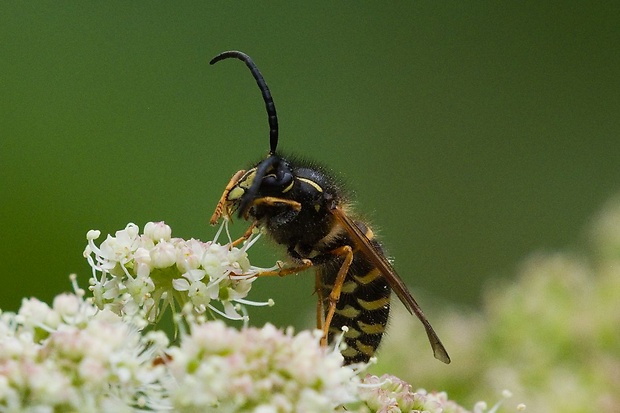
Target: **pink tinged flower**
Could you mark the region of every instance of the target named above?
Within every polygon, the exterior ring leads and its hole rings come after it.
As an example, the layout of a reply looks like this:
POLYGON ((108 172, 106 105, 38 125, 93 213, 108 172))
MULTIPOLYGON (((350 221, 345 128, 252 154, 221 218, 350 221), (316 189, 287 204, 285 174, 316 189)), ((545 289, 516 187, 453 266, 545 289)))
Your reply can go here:
POLYGON ((155 245, 155 246, 150 252, 151 262, 152 268, 166 268, 170 267, 176 263, 176 251, 175 247, 170 242, 162 241, 155 245))
POLYGON ((177 266, 181 272, 185 272, 199 268, 201 264, 202 258, 209 243, 203 243, 200 241, 194 239, 190 239, 177 248, 177 258, 176 262, 177 266))
POLYGON ((83 291, 74 286, 77 295, 63 294, 55 298, 52 309, 33 300, 26 300, 19 314, 0 313, 0 406, 0 410, 28 412, 75 411, 105 412, 110 411, 137 411, 129 407, 141 406, 141 411, 169 411, 170 407, 160 384, 166 377, 165 368, 154 365, 154 359, 169 344, 163 333, 150 332, 144 335, 139 331, 145 324, 141 323, 135 324, 127 318, 122 318, 106 310, 99 311, 91 304, 83 299, 83 291), (30 325, 40 325, 49 334, 42 340, 38 340, 32 333, 30 325), (54 326, 40 324, 40 320, 58 319, 54 326), (55 313, 55 317, 48 316, 55 313))
POLYGON ((388 375, 384 375, 380 377, 368 375, 363 381, 363 387, 360 388, 360 394, 362 399, 371 410, 379 412, 397 412, 422 411, 432 413, 467 413, 467 410, 448 399, 446 392, 433 392, 429 393, 423 389, 419 389, 414 392, 409 384, 394 376, 388 375))
POLYGON ((134 263, 134 267, 135 271, 138 276, 146 277, 150 274, 151 268, 151 255, 149 249, 143 247, 139 247, 135 252, 133 256, 134 263))
POLYGON ((263 329, 249 328, 238 331, 226 326, 221 322, 215 321, 199 325, 191 324, 191 333, 182 336, 180 346, 171 348, 170 370, 174 378, 175 386, 170 389, 175 411, 201 411, 216 408, 227 411, 280 412, 315 412, 332 411, 344 403, 355 400, 356 378, 353 368, 342 367, 342 357, 319 347, 319 337, 305 331, 296 336, 289 330, 285 333, 268 324, 263 329), (332 363, 333 356, 339 358, 340 363, 332 363))

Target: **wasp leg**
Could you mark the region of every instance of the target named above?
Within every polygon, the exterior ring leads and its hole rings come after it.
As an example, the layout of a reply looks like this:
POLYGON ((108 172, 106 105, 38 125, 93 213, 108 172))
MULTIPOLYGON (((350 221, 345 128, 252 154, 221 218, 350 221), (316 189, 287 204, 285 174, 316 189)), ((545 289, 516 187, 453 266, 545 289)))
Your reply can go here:
POLYGON ((315 291, 317 295, 317 307, 316 311, 317 329, 323 330, 323 317, 324 313, 323 302, 324 298, 323 294, 322 281, 322 273, 317 269, 315 272, 315 291))
POLYGON ((238 170, 232 177, 226 187, 216 206, 215 210, 210 220, 210 225, 215 225, 219 219, 221 217, 227 202, 228 195, 234 186, 235 186, 246 171, 244 170, 238 170))
MULTIPOLYGON (((296 201, 283 198, 272 197, 270 196, 266 196, 264 197, 258 198, 252 201, 252 206, 257 205, 278 206, 287 205, 296 211, 301 211, 301 203, 296 201)), ((249 211, 250 207, 246 210, 249 211)))
POLYGON ((345 245, 331 251, 332 254, 339 256, 344 256, 344 261, 338 272, 331 292, 328 298, 329 302, 329 306, 323 327, 323 335, 321 339, 321 346, 327 346, 328 331, 335 312, 337 302, 338 302, 346 276, 353 260, 353 251, 350 245, 345 245))
POLYGON ((267 271, 262 272, 257 274, 257 277, 266 276, 276 276, 283 277, 289 275, 298 273, 307 269, 314 265, 311 260, 307 259, 303 259, 302 264, 294 267, 290 267, 280 268, 279 270, 267 271))
POLYGON ((230 245, 234 247, 245 241, 250 237, 254 229, 257 225, 256 221, 252 222, 252 223, 241 237, 231 243, 232 244, 230 245))

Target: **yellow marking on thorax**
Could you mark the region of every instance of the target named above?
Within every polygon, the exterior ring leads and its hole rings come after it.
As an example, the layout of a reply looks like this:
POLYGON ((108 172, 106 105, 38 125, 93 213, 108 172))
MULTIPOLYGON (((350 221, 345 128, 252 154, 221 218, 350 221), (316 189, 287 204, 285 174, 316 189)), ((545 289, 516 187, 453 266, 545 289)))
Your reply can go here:
POLYGON ((344 228, 338 223, 337 222, 333 225, 332 225, 328 234, 316 243, 314 247, 319 249, 323 246, 330 244, 335 238, 339 236, 344 232, 345 232, 344 228))
POLYGON ((323 190, 321 186, 315 182, 311 180, 306 178, 298 177, 297 179, 312 186, 313 187, 319 192, 323 192, 323 190))

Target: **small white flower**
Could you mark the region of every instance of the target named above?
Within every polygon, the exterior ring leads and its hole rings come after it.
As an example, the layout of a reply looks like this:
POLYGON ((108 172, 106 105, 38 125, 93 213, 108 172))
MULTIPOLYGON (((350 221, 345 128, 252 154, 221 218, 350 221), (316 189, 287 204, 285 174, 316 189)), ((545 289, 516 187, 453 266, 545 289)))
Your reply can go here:
POLYGON ((176 263, 176 250, 174 246, 170 243, 166 241, 162 241, 157 243, 154 248, 150 251, 150 255, 152 268, 166 268, 171 266, 176 263))
POLYGON ((46 303, 42 302, 35 298, 24 299, 24 298, 16 317, 16 321, 32 330, 37 329, 54 329, 60 324, 61 320, 60 315, 49 307, 46 303))
POLYGON ((191 239, 177 247, 177 253, 176 262, 179 269, 185 272, 191 270, 200 268, 202 258, 206 250, 210 243, 204 243, 195 239, 191 239))
POLYGON ((160 222, 148 222, 145 226, 144 231, 144 235, 155 241, 169 241, 171 238, 171 228, 162 221, 160 222))
POLYGON ((59 314, 63 318, 72 317, 78 314, 81 305, 81 301, 76 295, 64 293, 59 295, 54 298, 53 303, 53 310, 59 314))
POLYGON ((100 235, 98 231, 89 231, 87 235, 88 244, 84 253, 93 270, 93 276, 90 281, 95 303, 99 308, 107 308, 119 314, 142 314, 150 322, 156 321, 167 306, 183 307, 186 303, 191 303, 196 313, 218 314, 231 319, 246 319, 239 312, 239 305, 266 305, 272 303, 255 303, 246 299, 256 275, 264 269, 252 266, 247 258, 247 249, 257 238, 249 239, 241 249, 230 245, 220 245, 213 241, 203 242, 194 239, 186 240, 171 237, 171 228, 163 222, 147 223, 144 234, 140 235, 138 226, 129 223, 124 230, 116 232, 115 236, 109 236, 98 247, 94 242, 100 235))

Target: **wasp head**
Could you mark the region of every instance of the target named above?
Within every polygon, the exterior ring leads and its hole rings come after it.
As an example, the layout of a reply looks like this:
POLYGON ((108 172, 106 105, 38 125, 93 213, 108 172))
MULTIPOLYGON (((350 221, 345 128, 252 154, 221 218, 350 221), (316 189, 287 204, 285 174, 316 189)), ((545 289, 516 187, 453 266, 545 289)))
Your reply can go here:
POLYGON ((276 155, 270 155, 269 157, 241 175, 226 196, 226 209, 229 215, 234 214, 236 210, 240 218, 248 219, 249 215, 253 215, 252 208, 258 204, 265 203, 269 203, 271 199, 280 198, 294 184, 294 174, 288 162, 282 158, 276 155))

